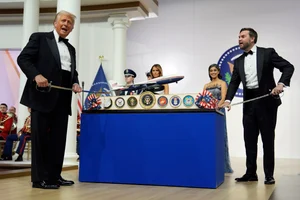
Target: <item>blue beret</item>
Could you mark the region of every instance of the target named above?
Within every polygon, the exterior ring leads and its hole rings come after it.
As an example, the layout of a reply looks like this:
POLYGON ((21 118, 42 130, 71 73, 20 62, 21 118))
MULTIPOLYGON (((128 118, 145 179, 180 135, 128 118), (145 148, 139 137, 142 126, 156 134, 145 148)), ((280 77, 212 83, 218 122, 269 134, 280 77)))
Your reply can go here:
POLYGON ((124 71, 124 75, 130 75, 134 77, 135 79, 136 75, 136 74, 133 70, 129 69, 125 69, 124 71))

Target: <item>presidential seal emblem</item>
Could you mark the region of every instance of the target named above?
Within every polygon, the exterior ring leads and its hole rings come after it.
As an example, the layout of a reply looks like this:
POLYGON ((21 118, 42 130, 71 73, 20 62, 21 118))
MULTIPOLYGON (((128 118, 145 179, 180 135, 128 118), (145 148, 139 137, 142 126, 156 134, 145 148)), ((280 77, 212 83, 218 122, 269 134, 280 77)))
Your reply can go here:
POLYGON ((148 91, 149 92, 143 92, 140 96, 139 102, 140 102, 141 107, 146 108, 144 109, 149 109, 153 107, 154 106, 156 102, 156 98, 154 94, 153 93, 148 91))
POLYGON ((127 103, 130 108, 132 108, 136 107, 137 103, 137 99, 134 97, 130 97, 127 99, 127 103))
POLYGON ((162 108, 165 108, 167 106, 168 102, 168 100, 166 96, 160 96, 157 101, 158 106, 162 108))
POLYGON ((116 97, 115 103, 116 107, 121 108, 125 105, 125 101, 122 97, 118 97, 117 99, 116 97))
POLYGON ((103 107, 106 109, 110 108, 112 105, 112 101, 110 97, 102 97, 103 101, 103 107))
POLYGON ((193 106, 195 102, 194 97, 190 95, 186 95, 183 99, 183 103, 185 107, 192 107, 193 106))
MULTIPOLYGON (((243 53, 243 49, 242 51, 238 45, 227 50, 220 58, 218 62, 218 66, 219 66, 221 70, 221 74, 227 85, 228 86, 231 80, 231 78, 234 66, 234 60, 241 56, 243 53)), ((243 89, 239 87, 235 95, 237 97, 243 97, 243 89)))
POLYGON ((170 105, 174 108, 178 108, 181 104, 181 98, 179 96, 175 95, 171 97, 170 100, 170 105))

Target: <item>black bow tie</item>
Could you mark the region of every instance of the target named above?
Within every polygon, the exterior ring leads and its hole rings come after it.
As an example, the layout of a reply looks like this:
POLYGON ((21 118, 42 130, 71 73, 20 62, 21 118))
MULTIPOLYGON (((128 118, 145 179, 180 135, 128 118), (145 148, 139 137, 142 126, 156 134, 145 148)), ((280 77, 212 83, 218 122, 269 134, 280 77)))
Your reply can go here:
POLYGON ((69 42, 68 41, 68 39, 60 37, 59 38, 59 42, 62 41, 65 43, 69 42))
POLYGON ((251 50, 248 52, 244 52, 244 55, 245 57, 249 55, 249 54, 252 55, 253 55, 253 51, 251 50))

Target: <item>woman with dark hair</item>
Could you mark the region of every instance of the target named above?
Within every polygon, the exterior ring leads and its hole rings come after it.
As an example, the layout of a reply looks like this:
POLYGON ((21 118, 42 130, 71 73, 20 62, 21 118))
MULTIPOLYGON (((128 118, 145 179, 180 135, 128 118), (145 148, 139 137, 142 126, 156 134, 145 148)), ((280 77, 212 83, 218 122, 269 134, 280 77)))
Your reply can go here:
MULTIPOLYGON (((152 79, 157 78, 163 76, 163 73, 162 68, 159 64, 155 64, 151 67, 150 74, 152 78, 152 79)), ((155 87, 154 93, 159 94, 169 94, 169 85, 167 84, 165 84, 163 85, 157 89, 155 87)))
MULTIPOLYGON (((218 101, 218 107, 221 107, 225 100, 226 93, 227 91, 227 87, 226 82, 222 80, 222 77, 220 73, 220 69, 218 65, 217 64, 213 64, 209 66, 208 70, 209 76, 211 81, 205 85, 203 90, 206 90, 212 93, 213 97, 217 99, 218 101)), ((226 120, 225 109, 222 109, 224 113, 225 121, 225 125, 224 129, 225 129, 224 133, 225 133, 224 137, 225 143, 225 169, 224 168, 225 173, 232 173, 233 171, 231 167, 229 154, 228 143, 226 120)))

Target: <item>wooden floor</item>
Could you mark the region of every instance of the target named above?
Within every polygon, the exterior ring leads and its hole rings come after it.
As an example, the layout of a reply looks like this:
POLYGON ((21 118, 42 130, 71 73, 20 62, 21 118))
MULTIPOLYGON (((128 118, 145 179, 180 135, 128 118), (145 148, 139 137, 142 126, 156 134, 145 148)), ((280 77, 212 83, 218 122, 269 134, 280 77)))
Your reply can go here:
POLYGON ((300 190, 299 192, 300 186, 300 174, 298 175, 284 175, 281 177, 281 181, 276 187, 270 198, 270 200, 283 200, 281 199, 288 200, 300 200, 300 190))
POLYGON ((299 176, 300 170, 300 160, 282 159, 276 159, 276 172, 275 177, 276 181, 276 185, 265 185, 261 159, 258 163, 258 170, 259 182, 244 183, 235 183, 234 178, 243 174, 245 169, 244 167, 245 163, 244 158, 232 158, 232 166, 235 171, 233 174, 226 174, 224 183, 219 188, 215 189, 186 188, 180 187, 165 187, 155 186, 133 185, 112 184, 90 183, 82 183, 78 181, 78 170, 64 171, 62 174, 64 178, 75 180, 75 186, 62 187, 58 190, 52 190, 32 189, 29 176, 14 178, 0 179, 0 200, 14 200, 18 199, 27 200, 80 200, 94 199, 105 200, 203 200, 268 200, 275 189, 279 196, 280 190, 278 186, 285 185, 287 175, 288 176, 299 176))

